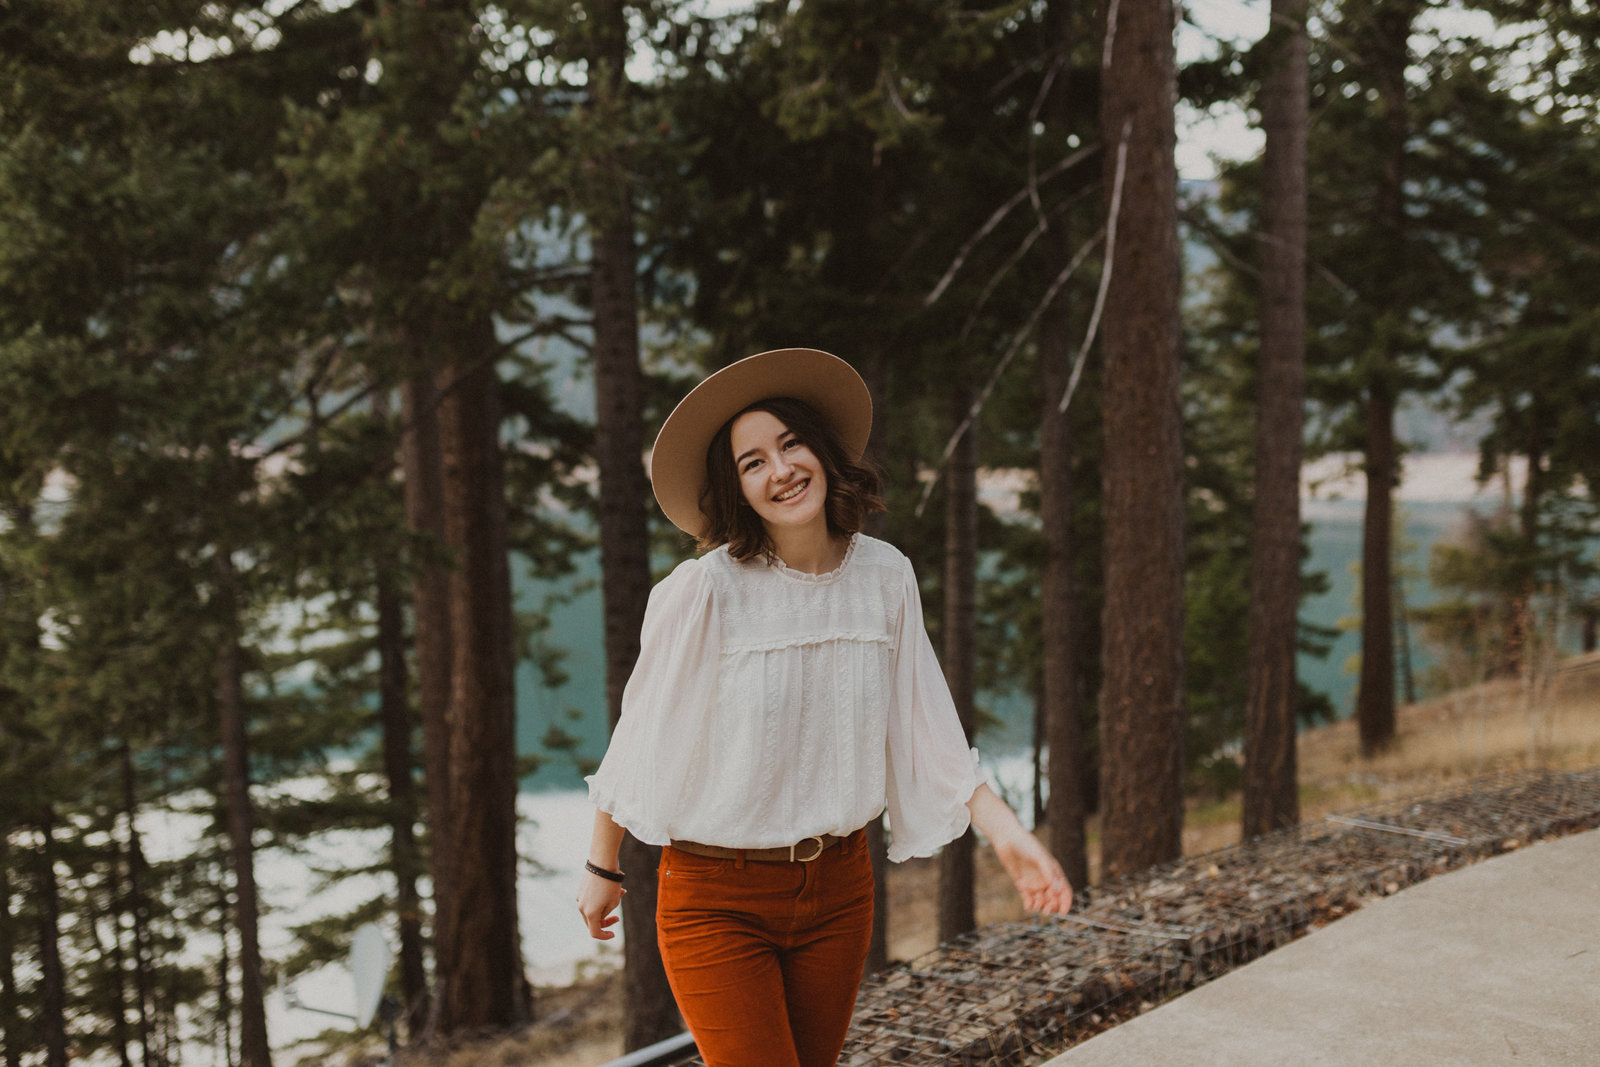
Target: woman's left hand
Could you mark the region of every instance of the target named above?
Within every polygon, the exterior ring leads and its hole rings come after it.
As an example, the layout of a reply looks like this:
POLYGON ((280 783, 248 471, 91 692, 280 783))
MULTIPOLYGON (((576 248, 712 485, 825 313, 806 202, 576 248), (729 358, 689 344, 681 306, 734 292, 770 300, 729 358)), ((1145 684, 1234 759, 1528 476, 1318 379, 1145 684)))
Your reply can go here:
POLYGON ((1030 911, 1049 915, 1064 916, 1071 910, 1073 891, 1059 863, 1033 835, 1025 832, 994 843, 996 854, 1021 895, 1025 908, 1030 911))
POLYGON ((1010 808, 985 784, 980 784, 967 804, 974 825, 990 839, 999 859, 1021 895, 1024 905, 1028 910, 1044 914, 1062 916, 1070 912, 1073 896, 1072 889, 1060 865, 1042 843, 1022 826, 1010 808))

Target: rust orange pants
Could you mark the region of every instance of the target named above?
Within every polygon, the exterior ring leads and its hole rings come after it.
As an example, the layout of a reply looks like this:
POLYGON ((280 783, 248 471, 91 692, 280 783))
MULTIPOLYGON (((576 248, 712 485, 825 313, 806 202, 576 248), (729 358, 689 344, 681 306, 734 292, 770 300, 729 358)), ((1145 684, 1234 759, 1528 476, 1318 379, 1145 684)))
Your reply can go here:
POLYGON ((664 965, 674 996, 707 1067, 832 1067, 840 1055, 862 974, 873 918, 873 877, 864 832, 858 831, 811 863, 766 862, 708 858, 664 847, 659 872, 657 928, 664 965))

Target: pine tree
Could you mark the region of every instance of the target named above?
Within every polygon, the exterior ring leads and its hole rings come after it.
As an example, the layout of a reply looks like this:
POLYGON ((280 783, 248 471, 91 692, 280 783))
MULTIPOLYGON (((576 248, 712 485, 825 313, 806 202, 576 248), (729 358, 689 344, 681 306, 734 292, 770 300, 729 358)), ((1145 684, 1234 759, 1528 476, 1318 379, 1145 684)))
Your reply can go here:
POLYGON ((1175 83, 1170 4, 1119 5, 1106 29, 1101 98, 1102 174, 1108 221, 1106 269, 1110 274, 1101 339, 1104 362, 1104 482, 1105 538, 1104 679, 1101 691, 1103 872, 1114 877, 1181 855, 1183 742, 1183 545, 1182 448, 1178 392, 1178 262, 1174 115, 1175 83))
MULTIPOLYGON (((599 0, 591 6, 592 31, 588 46, 587 118, 598 127, 590 135, 598 146, 589 162, 592 178, 585 202, 591 235, 589 303, 593 317, 597 462, 600 473, 599 512, 608 715, 613 729, 621 714, 623 690, 636 662, 650 583, 649 542, 645 506, 648 490, 643 464, 643 383, 640 362, 636 231, 627 143, 634 138, 636 120, 629 112, 627 5, 619 0, 599 0)), ((658 849, 626 836, 619 860, 632 879, 622 905, 624 927, 631 933, 625 942, 624 1048, 633 1051, 678 1033, 680 1024, 654 935, 658 849)))
POLYGON ((1280 0, 1273 7, 1273 25, 1266 41, 1269 71, 1262 88, 1262 114, 1267 140, 1263 159, 1260 365, 1251 550, 1249 694, 1246 715, 1242 832, 1248 838, 1298 823, 1296 763, 1297 686, 1296 667, 1301 545, 1299 494, 1304 403, 1307 83, 1306 5, 1280 0))

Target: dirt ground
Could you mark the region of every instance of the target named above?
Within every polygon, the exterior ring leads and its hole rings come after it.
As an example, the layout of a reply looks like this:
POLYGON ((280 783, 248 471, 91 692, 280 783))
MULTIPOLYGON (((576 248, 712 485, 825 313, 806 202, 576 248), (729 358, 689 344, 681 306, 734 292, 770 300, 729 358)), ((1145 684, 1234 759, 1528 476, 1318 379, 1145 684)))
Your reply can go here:
MULTIPOLYGON (((1397 716, 1398 738, 1392 750, 1370 759, 1360 758, 1355 721, 1345 721, 1302 733, 1298 749, 1302 822, 1387 797, 1421 792, 1455 779, 1506 769, 1540 766, 1566 770, 1600 766, 1600 652, 1564 661, 1560 670, 1534 686, 1514 679, 1494 682, 1400 708, 1397 716)), ((508 1067, 533 1063, 546 1067, 595 1067, 621 1055, 619 979, 613 972, 564 989, 539 989, 541 1022, 522 1036, 425 1056, 403 1054, 399 1062, 407 1067, 508 1067)), ((937 861, 928 858, 890 867, 890 957, 912 959, 936 946, 937 861)), ((1184 849, 1192 855, 1237 843, 1239 798, 1191 805, 1185 822, 1184 849)), ((978 920, 980 924, 1021 918, 1022 909, 991 850, 978 850, 978 920)), ((1092 879, 1098 832, 1092 820, 1089 829, 1092 879)))

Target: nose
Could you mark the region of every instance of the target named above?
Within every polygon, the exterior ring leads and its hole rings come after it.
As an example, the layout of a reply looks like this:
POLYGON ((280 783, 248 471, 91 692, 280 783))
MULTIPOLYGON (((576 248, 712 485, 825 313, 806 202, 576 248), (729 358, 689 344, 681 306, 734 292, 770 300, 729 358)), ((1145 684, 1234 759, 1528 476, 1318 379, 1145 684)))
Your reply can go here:
POLYGON ((781 483, 787 480, 792 470, 792 464, 780 453, 773 461, 770 469, 773 481, 781 483))

